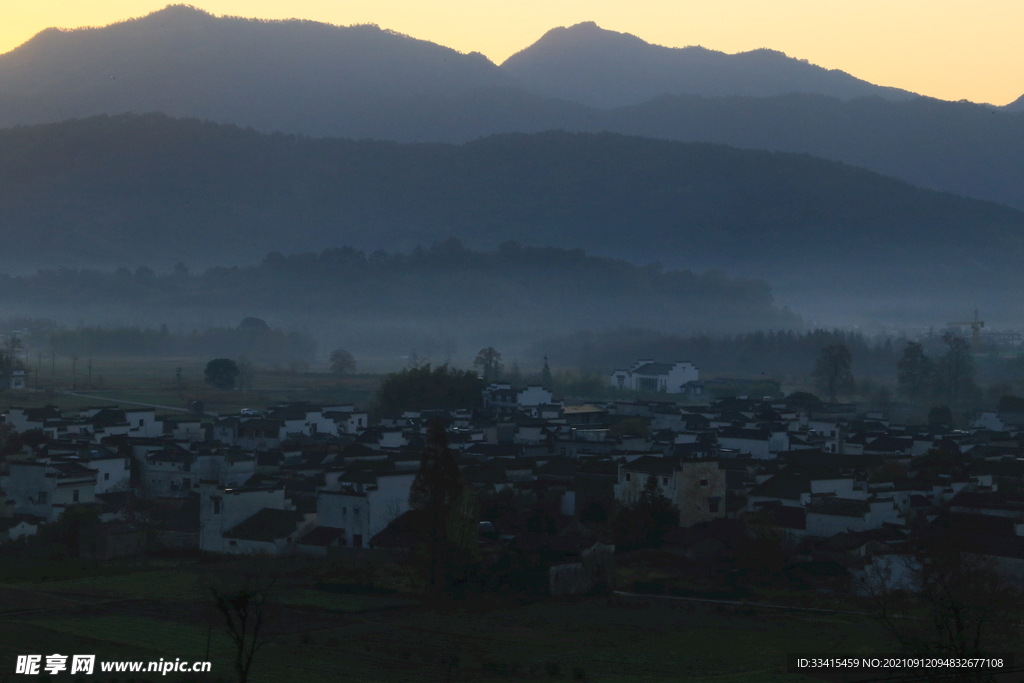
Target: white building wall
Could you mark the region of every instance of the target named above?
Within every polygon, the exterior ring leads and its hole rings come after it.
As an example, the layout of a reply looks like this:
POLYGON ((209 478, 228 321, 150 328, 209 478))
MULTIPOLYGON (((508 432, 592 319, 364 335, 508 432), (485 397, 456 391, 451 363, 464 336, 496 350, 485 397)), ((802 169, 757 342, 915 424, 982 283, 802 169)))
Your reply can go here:
POLYGON ((766 440, 762 440, 738 438, 719 437, 718 441, 723 448, 734 449, 741 453, 749 453, 754 459, 769 459, 773 457, 771 452, 770 441, 766 440))
POLYGON ((221 535, 263 508, 288 509, 283 488, 275 489, 226 489, 210 484, 203 484, 200 488, 200 549, 212 552, 226 552, 226 541, 221 535))
POLYGON ((854 480, 851 478, 841 478, 837 479, 811 479, 810 484, 812 494, 822 494, 829 493, 834 494, 838 497, 848 499, 852 498, 861 499, 865 498, 864 492, 854 490, 854 480))
POLYGON ((520 407, 531 407, 550 404, 553 402, 553 393, 540 386, 531 386, 518 392, 517 403, 520 407))
POLYGON ((85 465, 97 471, 95 493, 102 494, 115 490, 125 490, 130 483, 130 458, 106 458, 88 461, 85 465))
POLYGON ((161 436, 163 432, 163 422, 156 419, 154 410, 125 409, 125 413, 126 419, 132 431, 132 435, 141 437, 154 438, 161 436))

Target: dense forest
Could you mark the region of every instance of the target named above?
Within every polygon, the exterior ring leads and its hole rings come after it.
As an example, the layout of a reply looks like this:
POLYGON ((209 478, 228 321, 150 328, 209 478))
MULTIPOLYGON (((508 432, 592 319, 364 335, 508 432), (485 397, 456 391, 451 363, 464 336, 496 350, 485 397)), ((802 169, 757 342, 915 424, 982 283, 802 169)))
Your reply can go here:
POLYGON ((46 343, 53 352, 63 356, 79 355, 98 356, 158 356, 203 358, 212 357, 244 357, 256 362, 271 364, 294 363, 309 363, 315 359, 318 348, 317 342, 307 334, 270 327, 265 321, 257 318, 247 318, 236 327, 220 327, 186 333, 173 333, 165 326, 155 329, 132 327, 105 328, 94 326, 65 329, 55 328, 36 341, 46 343))
POLYGON ((29 276, 0 276, 0 305, 26 316, 50 316, 76 329, 56 334, 57 343, 129 353, 176 353, 185 347, 212 348, 213 339, 194 339, 189 330, 195 327, 225 328, 225 323, 256 315, 286 329, 301 328, 320 339, 325 348, 341 344, 355 352, 385 349, 390 353, 408 353, 412 347, 427 355, 461 345, 466 353, 475 344, 520 348, 547 335, 590 327, 636 325, 678 332, 729 332, 756 328, 797 329, 804 325, 797 315, 774 304, 770 288, 762 281, 731 278, 719 272, 698 273, 587 255, 584 251, 531 247, 508 241, 493 251, 474 251, 453 238, 407 252, 363 252, 350 247, 287 255, 274 251, 257 264, 241 267, 217 267, 194 273, 182 264, 161 274, 147 267, 109 271, 68 269, 40 271, 29 276), (162 335, 156 329, 166 322, 179 337, 162 335), (102 329, 118 328, 116 339, 102 329))

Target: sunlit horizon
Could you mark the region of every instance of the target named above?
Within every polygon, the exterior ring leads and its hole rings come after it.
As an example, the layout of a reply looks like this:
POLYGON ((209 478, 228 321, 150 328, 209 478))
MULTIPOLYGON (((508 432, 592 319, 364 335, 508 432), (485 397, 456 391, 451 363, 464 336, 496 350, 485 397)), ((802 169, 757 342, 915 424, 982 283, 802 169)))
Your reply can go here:
MULTIPOLYGON (((445 0, 428 4, 404 0, 381 3, 358 0, 343 4, 321 0, 209 0, 191 4, 212 14, 272 19, 306 19, 342 26, 371 23, 464 52, 481 52, 498 65, 512 54, 529 46, 552 28, 593 20, 606 29, 635 35, 650 43, 672 47, 699 45, 731 54, 766 47, 826 68, 842 70, 864 80, 946 100, 968 100, 999 105, 1010 103, 1024 94, 1024 43, 1016 34, 1024 23, 1024 3, 989 0, 966 5, 945 0, 832 2, 785 0, 767 4, 746 0, 724 0, 720 3, 676 4, 658 0, 639 0, 628 7, 607 0, 548 2, 525 0, 484 5, 466 0, 445 0)), ((105 0, 83 3, 60 0, 40 0, 4 9, 0 26, 0 53, 7 53, 48 27, 71 28, 102 26, 148 14, 169 4, 159 0, 105 0)))

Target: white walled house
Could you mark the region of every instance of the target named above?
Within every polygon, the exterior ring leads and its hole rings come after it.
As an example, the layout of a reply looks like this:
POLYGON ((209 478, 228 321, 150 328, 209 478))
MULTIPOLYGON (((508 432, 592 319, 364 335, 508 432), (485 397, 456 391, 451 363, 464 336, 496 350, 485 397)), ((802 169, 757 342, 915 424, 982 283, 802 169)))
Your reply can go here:
POLYGON ((516 402, 519 407, 536 407, 544 405, 551 405, 554 403, 553 398, 553 393, 541 386, 530 386, 518 392, 516 402))
POLYGON ((726 475, 716 460, 706 459, 678 461, 674 459, 645 455, 619 467, 617 483, 613 485, 614 496, 620 504, 628 506, 635 503, 652 475, 661 493, 679 508, 679 524, 685 526, 725 516, 726 475))
POLYGON ((130 435, 151 438, 161 437, 163 433, 163 422, 156 419, 155 411, 151 409, 124 409, 125 419, 129 426, 130 426, 130 435))
POLYGON ((262 418, 252 418, 250 419, 243 419, 237 424, 235 440, 232 444, 247 450, 267 450, 279 447, 281 441, 286 438, 287 430, 282 420, 262 418))
POLYGON ((214 481, 222 487, 231 488, 242 487, 256 472, 256 458, 243 452, 235 451, 222 451, 210 453, 204 453, 197 456, 195 465, 196 475, 200 481, 214 481))
POLYGON ((82 464, 91 469, 96 470, 96 480, 95 493, 102 494, 115 490, 124 490, 129 486, 131 473, 130 464, 130 458, 118 455, 102 447, 91 447, 86 456, 81 459, 82 464))
POLYGON ((146 456, 142 461, 142 488, 146 497, 186 497, 198 486, 199 476, 195 469, 196 456, 186 450, 178 448, 169 448, 146 456))
POLYGON ((657 363, 652 360, 639 360, 628 370, 617 370, 612 373, 610 380, 611 386, 623 390, 672 393, 677 394, 683 393, 683 386, 688 383, 697 381, 699 377, 699 370, 692 362, 686 361, 677 362, 673 364, 663 363, 657 363))
POLYGON ((343 545, 354 547, 367 547, 370 539, 385 528, 390 522, 409 509, 408 500, 412 483, 415 478, 415 472, 395 472, 380 474, 362 471, 349 471, 337 479, 332 490, 320 489, 317 498, 317 525, 345 529, 343 545))
POLYGON ((323 413, 325 420, 333 421, 334 426, 327 431, 335 435, 355 435, 366 429, 368 425, 368 413, 364 412, 357 412, 353 410, 329 410, 325 409, 323 413))
POLYGON ((766 428, 751 429, 727 426, 720 428, 717 433, 718 443, 724 448, 734 450, 742 454, 749 454, 756 459, 771 459, 779 450, 788 450, 789 441, 786 433, 774 433, 766 428))
POLYGON ((206 440, 206 432, 200 419, 184 419, 176 418, 174 419, 164 420, 165 433, 169 434, 171 438, 178 440, 192 442, 198 442, 206 440))
POLYGON ((48 457, 41 460, 53 463, 77 463, 95 472, 95 494, 104 494, 114 490, 125 490, 130 483, 131 469, 131 458, 120 455, 101 445, 52 445, 48 448, 48 457))
POLYGON ((316 517, 315 513, 306 514, 293 510, 282 510, 274 508, 263 508, 252 516, 222 534, 224 546, 223 552, 241 554, 265 554, 278 555, 294 551, 296 542, 314 526, 316 517))
POLYGON ((62 413, 56 406, 49 405, 41 408, 29 408, 11 407, 7 410, 5 421, 13 427, 19 433, 35 429, 43 429, 48 422, 59 421, 63 420, 62 413))
POLYGON ((287 546, 290 533, 277 539, 276 534, 286 527, 289 519, 294 521, 295 537, 311 520, 291 509, 283 487, 227 489, 205 481, 200 484, 200 531, 199 546, 201 550, 223 553, 279 552, 282 545, 287 546), (272 514, 253 519, 259 513, 266 509, 291 513, 287 515, 272 514), (238 527, 248 520, 253 520, 249 525, 238 527), (260 526, 271 527, 260 533, 260 526))
POLYGON ((39 526, 21 518, 5 517, 0 517, 0 543, 17 540, 23 537, 36 535, 39 526))
POLYGON ((31 514, 52 522, 57 520, 67 507, 95 502, 96 472, 76 462, 58 462, 54 463, 33 461, 9 463, 9 473, 0 480, 0 485, 6 493, 7 500, 14 502, 14 514, 31 514))

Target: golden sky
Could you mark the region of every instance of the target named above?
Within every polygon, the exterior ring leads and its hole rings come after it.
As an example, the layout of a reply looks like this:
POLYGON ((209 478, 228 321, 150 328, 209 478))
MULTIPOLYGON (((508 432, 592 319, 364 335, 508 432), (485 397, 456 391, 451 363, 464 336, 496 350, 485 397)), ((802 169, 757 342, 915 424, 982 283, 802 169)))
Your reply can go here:
MULTIPOLYGON (((938 98, 1005 104, 1024 94, 1024 0, 679 0, 395 0, 194 0, 193 4, 212 13, 278 19, 297 17, 341 25, 372 23, 465 52, 480 51, 497 63, 538 39, 547 29, 592 20, 604 28, 631 33, 649 42, 674 47, 698 45, 731 53, 768 46, 827 68, 837 68, 877 84, 899 87, 938 98)), ((149 13, 168 4, 167 0, 0 0, 0 53, 10 50, 46 27, 98 26, 149 13)))

